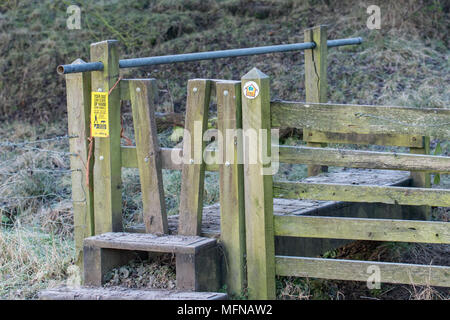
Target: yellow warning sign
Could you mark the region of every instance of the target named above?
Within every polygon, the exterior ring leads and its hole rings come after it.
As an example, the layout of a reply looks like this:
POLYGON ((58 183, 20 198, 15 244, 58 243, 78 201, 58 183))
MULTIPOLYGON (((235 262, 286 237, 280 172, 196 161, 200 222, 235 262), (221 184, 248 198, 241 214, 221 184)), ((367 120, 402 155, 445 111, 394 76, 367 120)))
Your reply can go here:
POLYGON ((92 92, 91 107, 91 128, 93 137, 109 137, 109 130, 108 107, 108 94, 105 92, 92 92))

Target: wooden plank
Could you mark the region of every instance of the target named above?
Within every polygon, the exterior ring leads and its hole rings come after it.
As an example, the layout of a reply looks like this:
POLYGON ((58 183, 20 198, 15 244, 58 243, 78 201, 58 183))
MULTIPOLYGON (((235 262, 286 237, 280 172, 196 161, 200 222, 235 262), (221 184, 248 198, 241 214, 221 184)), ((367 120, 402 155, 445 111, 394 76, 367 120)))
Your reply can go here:
MULTIPOLYGON (((120 114, 120 90, 113 90, 109 96, 109 137, 101 138, 95 138, 95 142, 94 187, 95 232, 97 234, 112 231, 122 231, 122 225, 121 165, 120 140, 121 123, 120 114)), ((91 61, 102 61, 105 70, 92 72, 92 90, 97 91, 108 92, 116 82, 119 76, 119 69, 118 42, 114 40, 109 40, 91 44, 91 61)))
POLYGON ((366 151, 356 150, 325 148, 316 148, 296 146, 279 146, 279 162, 298 164, 320 164, 330 166, 337 166, 359 168, 384 169, 394 170, 423 171, 450 173, 450 157, 440 156, 432 156, 416 154, 399 153, 366 151))
POLYGON ((203 202, 204 182, 205 162, 203 158, 203 152, 207 144, 203 140, 203 134, 207 129, 207 125, 210 97, 211 80, 201 79, 188 80, 187 106, 186 109, 186 119, 183 142, 183 161, 182 178, 179 209, 180 215, 179 234, 186 235, 200 235, 201 229, 203 202))
MULTIPOLYGON (((182 163, 177 163, 172 160, 172 151, 178 154, 182 154, 182 148, 160 148, 162 167, 162 169, 173 170, 182 170, 182 163)), ((138 168, 137 160, 136 147, 121 146, 122 167, 129 168, 138 168)), ((214 155, 214 151, 210 150, 205 150, 205 162, 210 162, 205 164, 205 171, 219 171, 219 165, 213 162, 214 155)))
POLYGON ((168 232, 168 226, 164 194, 160 151, 155 118, 155 100, 157 92, 156 80, 152 79, 145 80, 129 80, 129 87, 136 144, 136 153, 139 170, 143 205, 143 219, 147 233, 160 233, 164 234, 168 232))
POLYGON ((274 196, 282 198, 299 199, 329 200, 336 201, 361 202, 374 203, 376 202, 389 204, 412 205, 427 205, 441 207, 450 207, 450 190, 444 189, 413 188, 370 185, 333 184, 311 183, 285 182, 276 182, 274 185, 274 196))
POLYGON ((345 133, 370 134, 406 134, 426 136, 432 136, 436 138, 448 139, 450 135, 450 109, 424 108, 416 108, 392 106, 378 106, 362 105, 291 102, 276 101, 271 103, 272 127, 291 128, 313 128, 317 130, 345 133))
MULTIPOLYGON (((304 38, 305 42, 313 42, 317 45, 312 49, 305 50, 305 84, 306 102, 326 103, 328 101, 327 94, 327 57, 328 53, 327 38, 327 26, 323 25, 304 30, 304 38)), ((308 165, 308 176, 314 176, 321 172, 327 172, 327 167, 315 165, 308 165)), ((315 147, 325 147, 327 144, 312 142, 308 142, 306 146, 315 147)), ((314 135, 315 131, 306 128, 302 131, 304 136, 314 135)))
MULTIPOLYGON (((89 168, 87 168, 89 150, 90 124, 91 92, 91 73, 75 73, 66 75, 67 104, 68 120, 68 134, 72 137, 69 141, 71 154, 70 161, 72 187, 72 191, 74 222, 74 235, 77 265, 83 270, 83 240, 87 237, 94 235, 94 216, 93 193, 92 189, 93 181, 93 161, 90 162, 89 168), (89 183, 85 180, 89 177, 89 183), (87 176, 86 171, 90 172, 87 176)), ((78 59, 72 64, 81 64, 86 63, 82 60, 78 59)))
POLYGON ((326 143, 346 144, 371 145, 394 146, 407 147, 422 148, 423 144, 422 137, 418 135, 400 134, 379 134, 375 135, 371 134, 339 133, 333 132, 324 132, 310 129, 308 133, 303 135, 303 140, 308 142, 323 143, 328 142, 326 143))
POLYGON ((301 216, 287 215, 285 216, 275 216, 275 235, 280 236, 317 238, 345 239, 358 240, 385 241, 450 244, 450 222, 439 222, 404 220, 380 219, 353 218, 306 216, 301 216))
POLYGON ((450 267, 438 266, 432 266, 409 264, 372 261, 341 260, 335 259, 305 258, 281 256, 276 256, 276 274, 282 276, 292 276, 314 278, 321 278, 339 280, 368 281, 373 272, 368 268, 372 266, 379 267, 381 282, 386 283, 393 283, 450 287, 450 267))
MULTIPOLYGON (((418 187, 427 188, 431 188, 431 177, 430 173, 418 172, 411 172, 411 176, 412 180, 411 186, 418 187)), ((431 211, 431 207, 427 206, 421 206, 419 207, 412 207, 411 210, 417 217, 417 219, 424 220, 431 220, 432 215, 431 211)), ((410 154, 421 155, 426 155, 430 153, 430 137, 420 137, 423 142, 423 148, 418 148, 410 147, 410 154)))
POLYGON ((246 279, 245 274, 245 222, 244 199, 244 176, 242 163, 239 163, 238 154, 238 148, 242 145, 237 142, 243 138, 237 135, 242 133, 235 129, 242 129, 241 83, 238 81, 229 82, 218 82, 216 85, 218 120, 218 130, 220 133, 218 141, 218 147, 221 152, 219 160, 221 164, 219 167, 220 177, 220 196, 221 240, 224 245, 226 258, 225 261, 226 270, 225 275, 225 282, 227 286, 227 290, 229 294, 240 295, 243 293, 246 279))
POLYGON ((109 249, 156 252, 179 253, 194 254, 204 249, 215 246, 216 240, 214 239, 195 236, 161 235, 141 233, 110 232, 85 239, 84 244, 87 246, 109 249))
POLYGON ((255 131, 255 139, 244 142, 244 164, 245 212, 247 259, 248 294, 250 299, 275 299, 274 238, 273 227, 273 212, 272 175, 265 174, 264 169, 271 169, 271 162, 264 164, 263 155, 271 156, 270 113, 270 78, 254 67, 252 70, 242 77, 242 98, 243 130, 247 132, 255 131), (255 82, 259 87, 259 95, 253 99, 247 98, 245 94, 245 85, 251 81, 255 82), (250 157, 257 155, 256 161, 250 161, 250 157), (259 133, 265 131, 265 137, 259 133))
POLYGON ((228 295, 224 293, 208 292, 198 292, 173 290, 151 289, 133 289, 122 287, 95 288, 89 287, 74 288, 66 287, 61 287, 57 288, 47 289, 39 293, 39 299, 42 300, 226 300, 228 295))

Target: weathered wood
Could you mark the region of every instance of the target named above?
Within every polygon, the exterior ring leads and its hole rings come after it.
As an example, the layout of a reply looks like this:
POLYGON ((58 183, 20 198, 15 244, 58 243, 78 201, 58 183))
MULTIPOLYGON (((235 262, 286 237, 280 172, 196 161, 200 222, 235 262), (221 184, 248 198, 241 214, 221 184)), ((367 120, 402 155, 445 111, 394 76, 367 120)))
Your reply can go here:
POLYGON ((104 281, 104 277, 107 272, 113 268, 128 263, 136 252, 148 252, 169 253, 176 254, 176 262, 177 288, 198 291, 211 291, 218 290, 221 285, 221 277, 220 262, 215 239, 192 236, 168 235, 158 236, 153 234, 125 233, 116 232, 112 233, 107 233, 85 239, 84 243, 85 257, 85 270, 89 270, 86 280, 86 284, 97 286, 101 285, 104 281))
POLYGON ((375 135, 371 134, 338 133, 332 132, 323 132, 315 130, 310 130, 308 133, 303 135, 303 140, 308 142, 346 144, 371 145, 394 146, 407 147, 422 148, 423 144, 422 137, 418 135, 400 134, 379 134, 375 135))
POLYGON ((90 237, 85 239, 84 244, 89 246, 112 249, 141 251, 158 252, 196 254, 199 250, 213 246, 217 243, 215 239, 206 238, 195 236, 162 235, 134 233, 112 232, 90 237))
POLYGON ((447 139, 450 135, 450 109, 444 108, 440 109, 436 108, 418 108, 391 106, 381 106, 359 105, 292 102, 275 101, 271 103, 272 127, 309 128, 314 128, 315 130, 345 133, 370 134, 406 134, 426 136, 431 136, 438 138, 447 139))
POLYGON ((244 199, 244 175, 242 162, 239 163, 238 154, 241 145, 237 142, 242 140, 242 136, 237 135, 241 133, 235 129, 242 129, 241 89, 241 85, 239 81, 230 82, 216 83, 218 119, 218 130, 221 134, 218 140, 218 146, 221 157, 219 169, 220 175, 220 201, 221 233, 221 240, 224 245, 225 253, 225 275, 228 294, 241 295, 244 289, 245 283, 245 222, 244 199))
MULTIPOLYGON (((411 172, 412 181, 411 185, 415 187, 431 188, 431 177, 430 173, 416 172, 411 172)), ((425 220, 431 220, 431 206, 421 206, 419 207, 412 207, 410 210, 414 212, 418 219, 425 220)), ((412 154, 422 155, 426 155, 430 153, 430 137, 420 137, 423 142, 423 147, 419 148, 411 147, 409 152, 412 154)), ((450 159, 450 156, 445 158, 450 159)))
POLYGON ((373 203, 377 202, 389 204, 412 205, 424 205, 446 207, 450 207, 450 190, 444 189, 411 188, 403 187, 394 187, 370 185, 331 184, 313 183, 283 182, 276 182, 274 185, 274 196, 283 198, 304 199, 329 200, 338 201, 361 202, 373 203))
POLYGON ((147 233, 168 233, 168 227, 163 185, 161 158, 155 118, 155 99, 157 87, 155 79, 147 80, 129 80, 130 95, 136 144, 136 153, 139 170, 143 205, 143 218, 147 233))
MULTIPOLYGON (((305 42, 313 42, 317 45, 312 49, 305 50, 305 84, 306 102, 326 103, 328 101, 327 94, 327 57, 328 53, 327 38, 327 26, 322 25, 304 30, 304 38, 305 42)), ((308 165, 308 176, 314 176, 321 172, 327 171, 327 167, 315 165, 308 165)), ((324 147, 327 145, 308 141, 307 146, 314 147, 324 147)), ((314 130, 303 129, 303 136, 314 135, 314 130)))
POLYGON ((391 241, 450 244, 450 222, 438 222, 403 220, 381 219, 348 218, 334 217, 313 217, 288 215, 286 216, 275 216, 275 235, 279 236, 300 237, 320 238, 343 239, 362 240, 385 241, 391 241))
POLYGON ((227 294, 223 293, 209 292, 199 292, 172 290, 150 289, 132 289, 123 287, 105 288, 99 288, 85 287, 77 288, 61 287, 59 288, 47 289, 39 293, 39 299, 42 300, 223 300, 227 299, 227 294))
MULTIPOLYGON (((76 263, 82 270, 83 266, 83 242, 84 238, 94 235, 94 216, 93 195, 92 188, 87 187, 93 185, 92 173, 93 165, 92 160, 87 168, 89 150, 90 124, 91 92, 91 77, 90 73, 66 74, 67 105, 68 119, 68 134, 72 137, 69 141, 71 154, 70 161, 72 188, 73 209, 74 221, 74 235, 76 255, 76 263), (89 176, 89 183, 85 180, 89 176), (90 172, 87 176, 86 171, 90 172)), ((83 60, 79 59, 73 62, 75 64, 81 64, 85 63, 83 60)))
POLYGON ((380 268, 380 281, 384 283, 394 283, 450 287, 450 267, 438 266, 431 266, 410 264, 369 261, 342 260, 334 259, 306 258, 279 256, 276 257, 276 274, 282 276, 292 276, 314 278, 320 278, 340 280, 363 281, 368 281, 373 272, 368 268, 372 266, 380 268))
MULTIPOLYGON (((162 169, 175 170, 182 170, 183 164, 174 162, 171 157, 172 157, 172 151, 178 154, 182 154, 182 148, 160 148, 161 160, 162 165, 162 169)), ((136 147, 122 146, 121 149, 122 167, 129 168, 138 168, 136 149, 136 147)), ((204 154, 205 156, 205 171, 219 171, 219 165, 213 161, 215 155, 213 150, 205 150, 204 154)))
POLYGON ((180 217, 179 234, 186 235, 199 235, 201 231, 201 225, 203 202, 204 182, 205 162, 203 158, 203 153, 207 144, 203 140, 203 135, 207 128, 208 113, 209 109, 211 80, 201 79, 188 80, 187 106, 186 109, 186 119, 183 143, 183 161, 182 178, 179 209, 180 217))
POLYGON ((273 227, 273 211, 272 176, 264 173, 264 169, 271 169, 271 161, 264 163, 264 155, 271 156, 270 111, 270 78, 255 68, 242 77, 242 99, 243 131, 255 131, 255 139, 250 139, 244 143, 244 160, 245 214, 247 261, 248 293, 250 299, 275 299, 274 240, 273 227), (253 99, 247 98, 244 94, 245 86, 248 81, 254 81, 259 87, 259 95, 253 99), (256 161, 249 161, 254 154, 258 155, 256 161), (266 133, 264 137, 261 133, 266 133))
POLYGON ((111 270, 126 264, 138 257, 137 253, 130 251, 123 251, 106 248, 101 248, 96 246, 86 245, 86 242, 83 249, 84 257, 84 284, 88 286, 101 286, 106 282, 105 275, 111 270))
POLYGON ((384 169, 395 170, 424 171, 450 173, 450 157, 400 153, 367 151, 343 149, 323 148, 316 148, 296 146, 279 146, 279 158, 280 162, 302 164, 320 164, 330 166, 336 166, 360 168, 384 169))
POLYGON ((211 291, 219 291, 222 285, 221 276, 220 258, 217 246, 213 246, 200 250, 195 254, 182 254, 180 253, 176 255, 176 271, 177 289, 180 290, 211 291))
MULTIPOLYGON (((94 197, 95 233, 98 234, 111 231, 122 231, 122 225, 121 165, 120 140, 121 123, 120 114, 120 90, 113 90, 109 96, 109 137, 95 138, 94 188, 94 197)), ((97 91, 108 92, 116 82, 119 76, 119 69, 118 42, 114 40, 109 40, 91 44, 91 61, 102 61, 105 70, 92 72, 92 90, 97 91)))

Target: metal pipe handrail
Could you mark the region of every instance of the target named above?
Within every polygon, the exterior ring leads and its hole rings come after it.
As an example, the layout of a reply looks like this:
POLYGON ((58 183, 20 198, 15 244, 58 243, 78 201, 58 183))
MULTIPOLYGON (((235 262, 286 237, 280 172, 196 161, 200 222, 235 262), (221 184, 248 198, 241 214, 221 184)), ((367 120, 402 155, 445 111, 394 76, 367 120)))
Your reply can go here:
MULTIPOLYGON (((192 53, 162 56, 138 58, 119 60, 119 68, 129 68, 183 62, 187 62, 205 60, 253 55, 293 51, 311 49, 317 45, 313 42, 307 42, 301 43, 267 46, 248 48, 213 51, 192 53)), ((57 67, 57 72, 60 74, 64 74, 91 71, 102 71, 104 66, 102 62, 89 62, 91 63, 61 65, 57 67)), ((340 39, 327 41, 327 46, 332 47, 361 44, 363 39, 359 37, 358 38, 340 39)))

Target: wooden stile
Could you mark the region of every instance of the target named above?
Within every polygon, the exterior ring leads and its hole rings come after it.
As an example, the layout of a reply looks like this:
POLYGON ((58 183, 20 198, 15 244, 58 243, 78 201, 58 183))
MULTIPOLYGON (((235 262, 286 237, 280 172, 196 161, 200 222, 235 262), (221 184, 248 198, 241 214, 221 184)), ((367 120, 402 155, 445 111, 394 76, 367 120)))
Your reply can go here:
POLYGON ((129 80, 129 87, 133 118, 136 146, 136 151, 140 177, 143 206, 143 219, 147 233, 164 234, 168 233, 168 225, 165 205, 162 172, 161 158, 155 118, 155 100, 157 91, 156 80, 151 79, 145 80, 129 80))
POLYGON ((241 133, 235 129, 242 129, 242 120, 241 97, 240 90, 242 84, 238 81, 228 81, 216 83, 217 108, 218 112, 218 129, 219 133, 218 146, 221 157, 219 157, 220 187, 221 240, 224 245, 225 253, 225 271, 227 290, 229 294, 239 295, 243 293, 246 278, 245 271, 245 223, 244 200, 244 175, 242 162, 239 162, 238 155, 241 146, 242 137, 241 133), (235 132, 231 136, 229 132, 235 132))
MULTIPOLYGON (((94 216, 93 193, 92 189, 93 177, 92 173, 93 165, 92 161, 87 169, 89 148, 90 126, 91 90, 91 73, 66 74, 67 105, 68 117, 68 131, 70 138, 70 167, 72 171, 71 177, 72 181, 72 191, 74 222, 74 232, 76 256, 76 264, 83 270, 83 240, 88 237, 94 235, 94 216), (89 181, 85 180, 89 176, 89 181)), ((78 58, 73 64, 81 64, 85 62, 78 58)))
MULTIPOLYGON (((94 199, 95 221, 95 234, 99 234, 112 231, 117 232, 122 230, 121 160, 120 145, 120 133, 121 129, 120 108, 120 90, 113 90, 109 96, 109 137, 95 138, 94 167, 94 199)), ((108 92, 118 80, 119 72, 118 42, 114 40, 109 40, 91 44, 91 61, 99 61, 103 63, 104 67, 104 71, 96 71, 92 72, 92 91, 108 92)))
POLYGON ((182 181, 181 187, 179 212, 180 212, 179 234, 184 235, 200 235, 201 231, 203 202, 205 163, 203 156, 206 144, 203 140, 203 134, 207 129, 207 125, 210 97, 211 81, 203 79, 188 80, 187 106, 186 109, 186 118, 183 145, 183 158, 182 181))
POLYGON ((248 292, 250 299, 275 299, 275 294, 274 237, 273 218, 272 175, 263 175, 263 168, 271 168, 271 162, 264 165, 262 161, 263 153, 271 156, 270 113, 270 78, 255 68, 242 77, 241 84, 243 89, 242 96, 243 132, 254 130, 256 134, 256 140, 244 141, 244 160, 245 214, 246 236, 248 292), (247 98, 244 94, 244 87, 249 80, 255 82, 259 87, 259 95, 253 99, 247 98), (256 150, 258 157, 256 163, 249 163, 249 158, 256 150), (266 131, 265 141, 260 141, 264 138, 259 131, 266 131), (269 150, 260 150, 262 144, 269 150))

